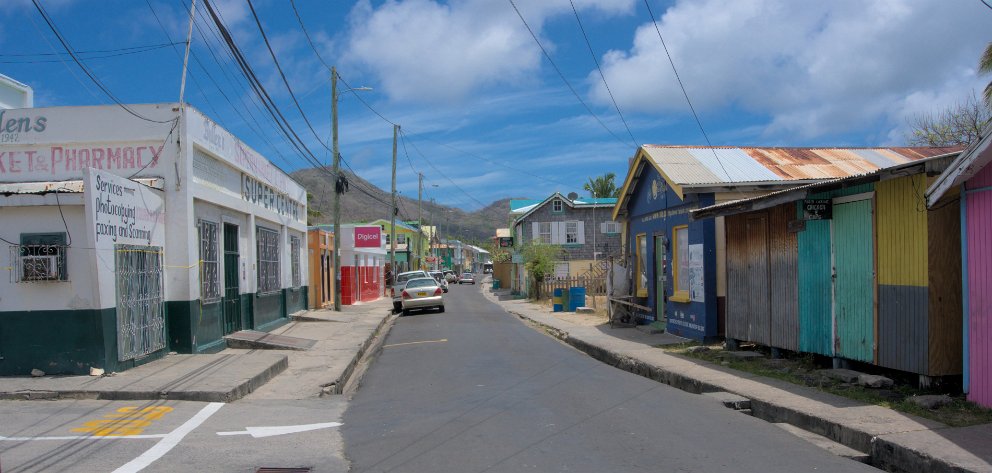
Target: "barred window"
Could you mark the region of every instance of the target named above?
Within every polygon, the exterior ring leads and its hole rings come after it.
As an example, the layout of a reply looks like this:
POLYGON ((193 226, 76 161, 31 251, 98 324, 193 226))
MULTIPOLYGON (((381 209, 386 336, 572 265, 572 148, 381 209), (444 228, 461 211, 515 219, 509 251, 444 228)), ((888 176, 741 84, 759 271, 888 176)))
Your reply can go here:
POLYGON ((15 281, 20 282, 51 281, 68 281, 67 262, 67 233, 45 233, 43 234, 21 234, 21 245, 11 245, 11 258, 15 263, 15 281))
POLYGON ((292 283, 293 287, 298 288, 302 285, 301 267, 300 260, 300 245, 301 241, 299 237, 292 236, 290 237, 291 249, 291 261, 292 283))
POLYGON ((204 220, 200 220, 198 225, 200 243, 199 248, 200 272, 200 295, 203 303, 210 303, 218 301, 221 297, 218 255, 218 227, 217 223, 204 220))
POLYGON ((257 291, 260 293, 270 293, 280 291, 279 239, 279 232, 262 227, 256 227, 257 259, 257 291))

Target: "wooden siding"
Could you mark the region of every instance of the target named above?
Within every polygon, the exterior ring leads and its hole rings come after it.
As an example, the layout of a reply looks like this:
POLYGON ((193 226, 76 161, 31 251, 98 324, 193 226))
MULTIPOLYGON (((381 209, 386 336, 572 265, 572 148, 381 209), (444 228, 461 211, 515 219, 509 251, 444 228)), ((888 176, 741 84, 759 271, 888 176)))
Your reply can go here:
POLYGON ((915 373, 928 373, 928 341, 930 332, 928 302, 928 215, 921 191, 927 187, 925 175, 918 174, 879 182, 875 186, 878 292, 878 365, 915 373))
POLYGON ((840 357, 869 362, 874 362, 874 294, 875 290, 872 224, 872 199, 833 205, 832 236, 833 255, 836 274, 834 286, 835 351, 840 357))
POLYGON ((769 210, 769 258, 771 262, 771 337, 770 346, 798 351, 799 345, 798 259, 798 249, 797 234, 788 230, 788 222, 795 219, 795 204, 785 204, 769 210))
POLYGON ((960 204, 957 191, 946 193, 938 208, 932 209, 929 213, 929 237, 928 252, 929 274, 929 362, 928 370, 924 373, 932 376, 955 375, 962 373, 963 342, 962 325, 962 287, 960 204))
MULTIPOLYGON (((969 400, 992 408, 992 191, 974 191, 966 195, 966 231, 967 253, 968 327, 969 341, 968 346, 969 368, 969 400)), ((975 189, 992 184, 992 166, 987 166, 980 173, 965 184, 968 189, 975 189)))

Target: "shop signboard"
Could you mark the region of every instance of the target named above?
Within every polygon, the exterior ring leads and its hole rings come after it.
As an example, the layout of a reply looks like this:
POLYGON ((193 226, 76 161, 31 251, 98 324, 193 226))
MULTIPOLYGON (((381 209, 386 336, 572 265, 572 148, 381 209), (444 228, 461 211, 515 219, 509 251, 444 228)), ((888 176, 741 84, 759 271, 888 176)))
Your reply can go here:
POLYGON ((354 239, 356 248, 381 248, 381 229, 377 226, 369 226, 367 227, 354 227, 354 239))

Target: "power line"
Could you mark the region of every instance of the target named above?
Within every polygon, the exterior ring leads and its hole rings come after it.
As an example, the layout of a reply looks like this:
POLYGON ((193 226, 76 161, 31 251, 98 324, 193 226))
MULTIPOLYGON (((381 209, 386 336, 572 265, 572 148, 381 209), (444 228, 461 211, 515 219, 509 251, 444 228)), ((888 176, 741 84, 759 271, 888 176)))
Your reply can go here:
MULTIPOLYGON (((414 149, 425 161, 435 171, 447 180, 457 189, 467 196, 469 198, 479 204, 480 206, 485 207, 486 205, 481 202, 467 192, 459 186, 449 177, 445 174, 430 161, 424 153, 423 155, 413 142, 411 145, 414 149)), ((405 135, 405 132, 401 130, 400 133, 405 135)))
POLYGON ((689 97, 665 42, 648 0, 643 0, 659 38, 660 39, 676 78, 696 122, 702 134, 714 157, 729 180, 732 179, 729 173, 714 149, 693 106, 689 97))
POLYGON ((47 12, 38 0, 32 0, 32 2, 53 33, 73 60, 79 67, 90 79, 93 83, 119 106, 130 114, 140 119, 155 123, 169 123, 173 120, 154 120, 141 115, 132 110, 128 107, 120 100, 101 82, 77 56, 68 41, 61 33, 47 12))
POLYGON ((593 60, 600 75, 604 85, 617 112, 628 134, 636 145, 637 141, 634 137, 614 97, 599 63, 598 59, 592 47, 591 43, 585 30, 573 1, 574 0, 569 0, 574 14, 593 60))
MULTIPOLYGON (((162 43, 164 44, 149 45, 111 50, 105 50, 101 52, 113 52, 112 54, 95 55, 81 58, 88 60, 109 58, 142 53, 173 46, 180 43, 162 43)), ((24 53, 22 54, 0 54, 0 57, 14 57, 18 58, 45 57, 50 57, 55 56, 60 59, 16 59, 0 61, 3 64, 24 64, 51 63, 62 62, 61 56, 65 56, 69 53, 24 53)), ((96 51, 76 51, 77 54, 96 54, 100 52, 96 51)))
MULTIPOLYGON (((513 0, 508 0, 528 31, 550 63, 571 92, 593 118, 612 136, 620 142, 626 145, 627 143, 619 137, 611 130, 605 124, 592 110, 581 97, 575 89, 570 83, 559 68, 522 15, 513 0)), ((635 147, 637 146, 636 139, 633 143, 635 147)))

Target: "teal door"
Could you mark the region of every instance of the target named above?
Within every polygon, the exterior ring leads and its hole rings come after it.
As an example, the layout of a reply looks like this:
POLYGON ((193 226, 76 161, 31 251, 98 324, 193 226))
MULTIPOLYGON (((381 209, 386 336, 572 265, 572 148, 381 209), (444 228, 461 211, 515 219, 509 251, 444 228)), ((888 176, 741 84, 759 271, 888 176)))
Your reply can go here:
POLYGON ((666 323, 667 319, 665 311, 665 283, 666 279, 665 272, 665 255, 664 236, 657 234, 654 238, 654 251, 655 261, 654 269, 656 294, 655 292, 656 312, 656 320, 662 323, 666 323))
POLYGON ((869 362, 874 361, 874 265, 872 215, 872 199, 865 199, 833 205, 833 229, 834 326, 834 350, 837 357, 869 362))
POLYGON ((224 223, 224 292, 223 301, 224 333, 226 335, 242 329, 241 304, 239 286, 240 280, 239 276, 238 225, 224 223))

